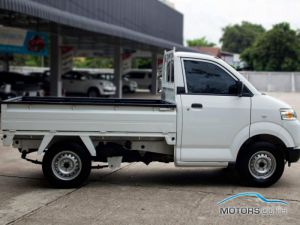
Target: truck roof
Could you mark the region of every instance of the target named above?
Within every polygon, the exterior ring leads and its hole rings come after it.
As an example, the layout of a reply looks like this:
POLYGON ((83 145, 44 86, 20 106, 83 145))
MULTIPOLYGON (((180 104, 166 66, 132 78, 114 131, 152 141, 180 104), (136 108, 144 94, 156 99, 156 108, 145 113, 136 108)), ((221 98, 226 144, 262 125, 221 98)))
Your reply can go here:
POLYGON ((184 57, 197 58, 211 60, 215 61, 220 59, 217 57, 216 57, 206 54, 191 52, 182 52, 178 51, 180 52, 175 52, 175 54, 174 55, 178 57, 184 57))

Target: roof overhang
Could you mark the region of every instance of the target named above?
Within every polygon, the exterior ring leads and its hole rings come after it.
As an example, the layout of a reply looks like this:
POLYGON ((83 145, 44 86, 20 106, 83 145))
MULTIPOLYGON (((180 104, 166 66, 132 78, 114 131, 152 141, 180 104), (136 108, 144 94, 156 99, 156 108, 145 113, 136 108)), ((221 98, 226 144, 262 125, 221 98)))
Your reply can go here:
MULTIPOLYGON (((85 31, 91 32, 97 35, 103 35, 114 38, 127 40, 138 44, 152 47, 162 49, 170 49, 175 48, 179 50, 192 51, 196 51, 194 50, 183 46, 177 43, 172 42, 145 34, 132 30, 123 27, 110 24, 97 20, 92 19, 82 16, 74 14, 46 5, 34 1, 28 0, 0 0, 0 9, 23 14, 36 18, 48 21, 54 23, 58 25, 65 26, 71 28, 76 28, 85 31)), ((13 27, 14 22, 15 21, 11 21, 13 27)))

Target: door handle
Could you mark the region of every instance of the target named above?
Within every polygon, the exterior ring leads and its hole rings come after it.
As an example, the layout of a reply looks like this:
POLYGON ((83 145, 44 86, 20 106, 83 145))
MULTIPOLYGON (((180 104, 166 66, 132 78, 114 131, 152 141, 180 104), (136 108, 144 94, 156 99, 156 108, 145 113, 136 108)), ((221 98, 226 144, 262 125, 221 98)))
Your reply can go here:
POLYGON ((190 106, 193 108, 202 109, 203 107, 203 105, 199 103, 194 103, 190 106))

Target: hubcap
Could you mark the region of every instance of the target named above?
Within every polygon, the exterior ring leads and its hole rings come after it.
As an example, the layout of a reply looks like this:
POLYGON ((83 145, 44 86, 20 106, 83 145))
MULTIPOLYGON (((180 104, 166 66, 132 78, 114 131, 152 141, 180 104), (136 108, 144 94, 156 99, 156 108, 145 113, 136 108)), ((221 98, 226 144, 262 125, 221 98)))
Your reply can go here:
POLYGON ((256 153, 250 158, 250 159, 248 167, 249 167, 249 170, 252 176, 258 179, 267 179, 273 175, 276 169, 276 160, 274 156, 270 152, 266 151, 260 151, 256 153))
POLYGON ((70 151, 63 151, 55 155, 55 156, 52 161, 52 170, 55 176, 60 179, 63 180, 67 180, 65 181, 71 180, 75 178, 79 175, 82 168, 82 165, 80 157, 75 153, 70 151))

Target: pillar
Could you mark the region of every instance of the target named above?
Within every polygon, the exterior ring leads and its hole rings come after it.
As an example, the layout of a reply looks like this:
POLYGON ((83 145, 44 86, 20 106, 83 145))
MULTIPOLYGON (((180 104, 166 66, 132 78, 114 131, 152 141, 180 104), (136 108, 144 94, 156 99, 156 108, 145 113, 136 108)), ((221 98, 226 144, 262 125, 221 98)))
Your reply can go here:
POLYGON ((157 60, 158 62, 158 57, 157 53, 152 53, 152 75, 151 90, 151 94, 155 95, 157 94, 158 84, 157 86, 158 81, 157 79, 158 69, 157 60))
POLYGON ((295 78, 295 74, 293 71, 291 74, 291 92, 296 92, 296 85, 295 78))
POLYGON ((116 92, 116 98, 122 98, 122 77, 123 73, 122 64, 122 47, 120 46, 116 46, 114 52, 114 83, 117 89, 116 92))
POLYGON ((62 84, 61 80, 62 66, 62 51, 61 53, 62 37, 58 34, 52 33, 50 36, 50 87, 50 95, 53 96, 61 97, 62 95, 62 84))
POLYGON ((3 67, 3 71, 9 72, 9 65, 10 55, 7 53, 4 54, 3 67))

